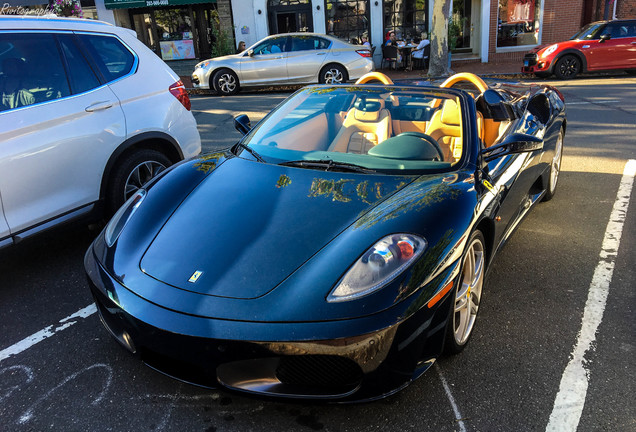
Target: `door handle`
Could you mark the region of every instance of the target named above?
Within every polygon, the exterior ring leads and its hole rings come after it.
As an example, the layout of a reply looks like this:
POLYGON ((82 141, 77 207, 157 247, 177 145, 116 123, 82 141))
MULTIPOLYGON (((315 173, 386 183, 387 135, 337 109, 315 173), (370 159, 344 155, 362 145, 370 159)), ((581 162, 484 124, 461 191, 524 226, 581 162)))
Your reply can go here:
POLYGON ((636 45, 636 41, 634 41, 629 44, 636 45))
POLYGON ((107 109, 112 107, 113 106, 113 102, 109 101, 101 101, 93 104, 85 108, 86 113, 87 112, 93 112, 107 109))
POLYGON ((324 52, 320 52, 320 53, 315 54, 317 55, 326 55, 326 53, 324 52))

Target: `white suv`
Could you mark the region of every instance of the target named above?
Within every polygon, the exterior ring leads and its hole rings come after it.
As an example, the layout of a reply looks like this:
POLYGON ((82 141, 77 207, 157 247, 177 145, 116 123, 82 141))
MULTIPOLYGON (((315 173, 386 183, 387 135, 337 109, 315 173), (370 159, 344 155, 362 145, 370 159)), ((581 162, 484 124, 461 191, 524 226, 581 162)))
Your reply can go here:
POLYGON ((62 222, 90 215, 109 216, 144 183, 171 164, 199 153, 202 146, 194 117, 190 111, 190 100, 178 76, 160 59, 137 39, 133 31, 101 22, 81 19, 0 16, 0 220, 0 249, 62 222))

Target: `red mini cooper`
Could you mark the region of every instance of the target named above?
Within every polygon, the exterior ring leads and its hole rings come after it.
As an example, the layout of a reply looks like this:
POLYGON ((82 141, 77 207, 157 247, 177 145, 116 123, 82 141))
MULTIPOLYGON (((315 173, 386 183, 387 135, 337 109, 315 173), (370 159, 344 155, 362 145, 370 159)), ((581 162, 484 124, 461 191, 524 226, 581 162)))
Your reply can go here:
POLYGON ((553 74, 560 79, 570 79, 582 72, 622 69, 631 74, 636 74, 636 20, 616 20, 612 21, 601 21, 588 24, 569 40, 548 45, 543 45, 535 48, 524 56, 524 64, 521 71, 528 74, 532 73, 540 77, 547 77, 553 74))

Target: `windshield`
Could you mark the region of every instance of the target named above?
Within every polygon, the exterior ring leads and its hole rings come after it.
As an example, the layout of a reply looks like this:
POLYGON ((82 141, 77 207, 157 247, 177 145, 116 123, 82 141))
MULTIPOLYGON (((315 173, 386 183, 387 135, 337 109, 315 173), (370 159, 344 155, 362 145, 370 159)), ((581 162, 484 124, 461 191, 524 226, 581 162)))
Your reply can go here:
POLYGON ((326 169, 347 164, 375 171, 416 170, 445 170, 458 163, 463 156, 464 142, 464 122, 459 97, 454 93, 434 88, 391 87, 367 85, 363 86, 308 87, 297 92, 272 112, 254 129, 245 138, 244 143, 257 152, 270 163, 294 164, 308 168, 316 168, 322 163, 326 169))
POLYGON ((585 26, 578 32, 574 36, 569 39, 572 40, 585 40, 596 39, 599 31, 601 27, 602 27, 606 24, 602 23, 592 23, 585 26))

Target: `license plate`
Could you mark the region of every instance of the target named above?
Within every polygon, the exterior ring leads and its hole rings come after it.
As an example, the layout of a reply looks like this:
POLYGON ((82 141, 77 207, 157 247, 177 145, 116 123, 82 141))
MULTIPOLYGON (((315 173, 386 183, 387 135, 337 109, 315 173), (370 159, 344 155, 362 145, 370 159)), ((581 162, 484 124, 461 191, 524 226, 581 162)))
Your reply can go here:
POLYGON ((528 67, 529 66, 529 62, 528 60, 524 60, 524 67, 528 67))

